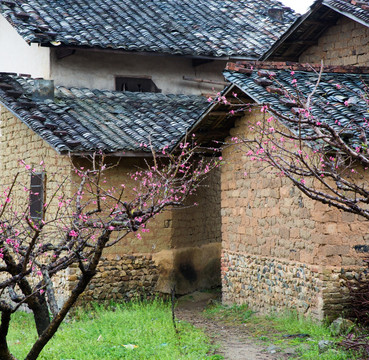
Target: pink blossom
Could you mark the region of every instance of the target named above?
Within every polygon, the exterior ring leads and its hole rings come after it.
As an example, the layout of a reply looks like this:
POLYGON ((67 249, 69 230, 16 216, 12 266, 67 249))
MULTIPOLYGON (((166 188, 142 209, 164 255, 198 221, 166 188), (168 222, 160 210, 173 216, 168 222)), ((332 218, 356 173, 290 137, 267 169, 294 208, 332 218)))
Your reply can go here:
POLYGON ((69 232, 69 236, 74 237, 78 237, 78 232, 74 231, 76 230, 72 230, 69 232))

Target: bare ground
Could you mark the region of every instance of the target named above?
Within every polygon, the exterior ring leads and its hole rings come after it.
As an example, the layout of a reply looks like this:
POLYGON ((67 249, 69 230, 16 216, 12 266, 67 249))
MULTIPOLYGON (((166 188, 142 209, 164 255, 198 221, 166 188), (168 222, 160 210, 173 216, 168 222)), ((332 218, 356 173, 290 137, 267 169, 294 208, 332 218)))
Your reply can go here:
POLYGON ((267 346, 254 339, 247 331, 247 329, 239 325, 231 325, 225 324, 219 321, 205 318, 202 313, 207 304, 216 296, 214 294, 202 293, 196 293, 180 298, 175 313, 177 320, 190 322, 195 326, 204 329, 206 333, 211 339, 213 343, 220 345, 215 354, 223 355, 226 360, 276 360, 287 359, 291 355, 285 352, 272 354, 267 351, 267 346))

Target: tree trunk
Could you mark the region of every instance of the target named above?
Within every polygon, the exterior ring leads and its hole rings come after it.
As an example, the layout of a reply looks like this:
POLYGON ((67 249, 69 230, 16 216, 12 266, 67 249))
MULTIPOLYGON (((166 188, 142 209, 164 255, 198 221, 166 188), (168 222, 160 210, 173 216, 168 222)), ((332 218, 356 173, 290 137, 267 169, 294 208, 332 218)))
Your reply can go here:
POLYGON ((8 333, 9 325, 11 316, 11 312, 9 311, 2 311, 1 319, 0 334, 0 359, 3 360, 16 360, 16 359, 9 351, 6 338, 8 333))
MULTIPOLYGON (((38 293, 29 297, 26 301, 27 305, 33 313, 37 332, 39 336, 46 330, 50 323, 50 318, 48 306, 44 295, 38 293)), ((26 279, 22 279, 19 284, 20 289, 25 296, 32 294, 32 289, 29 283, 26 279)))
POLYGON ((28 304, 33 313, 36 327, 38 335, 41 336, 42 333, 46 330, 50 323, 50 319, 48 307, 45 298, 41 296, 37 296, 37 299, 31 303, 28 304))
POLYGON ((103 234, 99 238, 97 242, 94 254, 87 268, 83 271, 77 284, 72 291, 71 294, 59 312, 53 319, 48 327, 39 337, 24 360, 36 360, 44 347, 57 331, 60 325, 71 308, 77 300, 80 294, 82 294, 93 277, 96 273, 96 269, 102 255, 102 252, 111 235, 112 230, 105 230, 103 234))

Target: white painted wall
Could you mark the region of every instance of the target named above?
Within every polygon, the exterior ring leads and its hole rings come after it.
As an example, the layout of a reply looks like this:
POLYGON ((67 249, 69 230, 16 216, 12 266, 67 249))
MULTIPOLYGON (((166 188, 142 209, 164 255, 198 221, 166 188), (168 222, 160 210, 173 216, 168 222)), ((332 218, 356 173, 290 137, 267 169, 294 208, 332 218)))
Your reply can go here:
POLYGON ((161 89, 164 94, 193 94, 210 93, 214 87, 216 91, 222 90, 224 86, 194 83, 181 79, 184 75, 192 77, 208 79, 219 81, 224 81, 222 71, 225 67, 227 61, 215 61, 195 67, 193 67, 191 59, 182 57, 168 56, 155 56, 132 54, 123 54, 99 51, 77 50, 75 54, 61 59, 57 59, 54 48, 52 49, 51 60, 51 78, 55 80, 55 84, 58 85, 114 90, 115 88, 115 76, 122 76, 126 75, 133 76, 151 76, 153 81, 157 87, 161 89))
POLYGON ((50 49, 41 47, 37 44, 28 45, 24 40, 8 22, 4 17, 0 15, 0 72, 11 72, 29 74, 33 77, 42 77, 46 79, 50 79, 50 49))

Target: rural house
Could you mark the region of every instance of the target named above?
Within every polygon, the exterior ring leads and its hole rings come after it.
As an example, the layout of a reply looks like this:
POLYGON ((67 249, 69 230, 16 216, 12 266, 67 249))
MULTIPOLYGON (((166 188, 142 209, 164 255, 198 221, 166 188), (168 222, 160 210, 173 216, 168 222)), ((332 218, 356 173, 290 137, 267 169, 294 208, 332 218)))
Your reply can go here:
POLYGON ((257 60, 280 36, 296 18, 294 12, 275 0, 262 1, 178 1, 174 0, 156 1, 120 1, 112 0, 83 2, 79 1, 5 0, 0 2, 0 45, 2 53, 0 64, 1 71, 23 73, 54 80, 56 85, 112 90, 162 92, 168 94, 191 94, 196 95, 223 88, 223 78, 221 73, 229 59, 242 59, 257 60), (188 81, 184 79, 196 79, 200 81, 188 81), (208 84, 200 80, 210 80, 208 84))
MULTIPOLYGON (((224 302, 248 303, 252 309, 264 311, 295 309, 302 313, 309 313, 320 319, 326 317, 333 318, 346 309, 348 299, 346 281, 356 278, 363 266, 361 250, 368 244, 367 225, 364 219, 309 199, 296 189, 288 179, 277 177, 261 171, 260 166, 249 160, 240 148, 229 147, 223 151, 224 165, 221 170, 222 246, 222 281, 224 302)), ((368 67, 358 67, 368 64, 369 48, 369 11, 367 5, 356 1, 333 0, 315 2, 309 11, 294 23, 291 27, 262 58, 278 62, 228 63, 224 76, 231 84, 223 93, 229 103, 235 103, 235 98, 244 103, 266 105, 288 117, 299 116, 286 98, 285 90, 294 93, 293 78, 299 86, 304 97, 312 92, 318 79, 319 64, 322 58, 325 66, 320 84, 312 99, 315 117, 348 130, 343 133, 352 143, 361 144, 363 134, 349 129, 353 120, 368 137, 366 123, 368 119, 367 104, 360 97, 369 81, 368 67), (356 99, 355 104, 345 103, 349 99, 356 99), (318 63, 313 67, 305 62, 318 63)), ((199 135, 199 141, 207 145, 209 140, 201 135, 210 132, 220 134, 215 139, 220 142, 234 138, 248 138, 249 126, 263 120, 264 115, 259 109, 244 112, 230 111, 233 107, 222 100, 214 103, 190 130, 199 135)))
MULTIPOLYGON (((50 173, 61 167, 66 171, 59 176, 68 175, 72 169, 70 159, 74 164, 82 162, 81 156, 100 150, 109 155, 108 161, 120 163, 109 176, 112 185, 130 181, 127 173, 135 170, 151 154, 139 145, 151 141, 156 150, 177 143, 208 106, 205 98, 199 95, 224 88, 224 79, 221 71, 229 59, 258 59, 282 34, 295 18, 294 12, 277 1, 147 1, 83 1, 1 0, 0 5, 0 47, 3 55, 0 60, 1 148, 1 172, 3 185, 10 184, 20 159, 35 167, 43 160, 50 173)), ((209 185, 196 196, 199 207, 164 213, 157 217, 141 240, 132 237, 106 252, 101 268, 86 294, 87 299, 125 298, 142 291, 149 294, 155 291, 168 292, 175 283, 178 293, 185 293, 200 287, 211 287, 220 283, 220 191, 219 174, 215 173, 207 180, 209 185)), ((69 281, 75 281, 78 277, 71 271, 59 285, 61 299, 69 281)), ((48 184, 52 191, 57 182, 48 184)))

